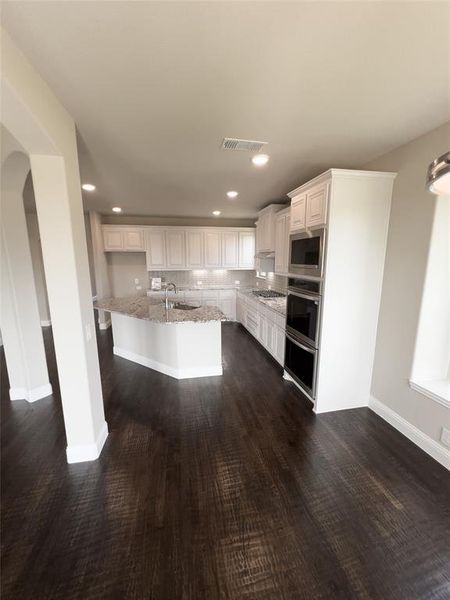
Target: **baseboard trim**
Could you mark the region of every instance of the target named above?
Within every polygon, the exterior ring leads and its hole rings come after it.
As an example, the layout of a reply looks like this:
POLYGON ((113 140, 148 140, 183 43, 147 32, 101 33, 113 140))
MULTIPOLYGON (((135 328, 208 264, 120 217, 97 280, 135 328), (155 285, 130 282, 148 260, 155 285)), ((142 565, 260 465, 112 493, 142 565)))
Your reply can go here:
POLYGON ((106 322, 100 322, 99 320, 99 329, 101 330, 105 330, 111 327, 111 320, 107 320, 106 322))
POLYGON ((98 459, 108 436, 108 425, 105 421, 94 443, 90 444, 73 446, 67 446, 66 450, 67 460, 69 464, 91 461, 98 459))
POLYGON ((450 452, 442 445, 425 434, 420 430, 383 403, 372 396, 369 399, 368 407, 372 410, 425 452, 445 467, 450 470, 450 452))
POLYGON ((184 379, 213 376, 221 376, 223 373, 222 365, 218 366, 210 366, 190 368, 178 369, 146 357, 118 347, 114 345, 113 349, 113 353, 118 356, 155 370, 177 379, 184 379))
POLYGON ((51 384, 48 383, 29 390, 25 388, 10 388, 9 392, 11 401, 20 400, 25 400, 30 403, 32 403, 36 401, 49 396, 53 393, 51 384))
POLYGON ((51 326, 51 320, 41 320, 40 323, 41 327, 46 327, 51 326))

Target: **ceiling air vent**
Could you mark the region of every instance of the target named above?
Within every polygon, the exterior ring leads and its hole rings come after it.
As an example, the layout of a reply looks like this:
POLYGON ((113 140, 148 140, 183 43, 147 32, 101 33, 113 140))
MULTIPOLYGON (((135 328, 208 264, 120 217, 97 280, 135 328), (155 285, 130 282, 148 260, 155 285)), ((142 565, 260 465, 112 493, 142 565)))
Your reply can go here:
POLYGON ((268 143, 266 142, 252 140, 246 140, 234 138, 224 138, 222 144, 221 148, 227 150, 236 150, 252 152, 258 152, 268 143))

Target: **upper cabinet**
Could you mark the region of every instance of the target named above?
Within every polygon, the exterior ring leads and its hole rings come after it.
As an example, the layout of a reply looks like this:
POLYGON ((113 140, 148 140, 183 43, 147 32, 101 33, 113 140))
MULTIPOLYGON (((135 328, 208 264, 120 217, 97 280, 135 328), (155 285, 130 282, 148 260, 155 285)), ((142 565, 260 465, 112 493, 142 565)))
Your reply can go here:
POLYGON ((165 235, 164 229, 158 228, 151 228, 146 231, 146 254, 147 270, 163 270, 166 266, 166 258, 165 235))
POLYGON ((320 225, 325 225, 326 221, 327 204, 328 196, 328 184, 322 185, 313 188, 307 193, 306 214, 306 226, 307 228, 320 225))
POLYGON ((181 270, 186 267, 186 252, 185 231, 182 229, 174 229, 165 231, 166 245, 166 269, 181 270))
POLYGON ((227 268, 239 268, 239 231, 226 231, 221 234, 222 236, 222 267, 227 268))
POLYGON ((289 243, 290 223, 291 209, 285 209, 276 215, 275 240, 275 273, 281 275, 288 275, 289 259, 289 243))
POLYGON ((192 229, 186 231, 186 267, 189 269, 200 269, 203 267, 204 245, 204 232, 201 230, 192 229))
POLYGON ((326 224, 329 185, 325 182, 308 189, 295 190, 288 195, 292 198, 291 203, 290 232, 297 232, 311 227, 322 226, 326 224))
POLYGON ((103 235, 104 251, 140 252, 145 251, 145 244, 144 229, 137 227, 107 226, 103 226, 103 235))
POLYGON ((221 233, 218 231, 211 230, 205 232, 205 243, 204 264, 203 262, 205 268, 220 268, 222 265, 221 259, 222 255, 221 250, 221 233))
POLYGON ((283 209, 283 205, 272 204, 258 212, 257 231, 256 237, 257 241, 257 253, 269 253, 275 251, 275 225, 276 213, 283 209))
POLYGON ((255 230, 249 231, 239 232, 239 268, 246 269, 255 269, 255 230))
POLYGON ((306 227, 306 194, 304 193, 292 198, 291 207, 290 230, 294 231, 302 229, 306 227))
POLYGON ((222 268, 227 269, 240 269, 253 270, 255 266, 255 228, 220 228, 144 226, 140 227, 112 225, 103 225, 104 252, 128 252, 132 251, 146 252, 147 270, 152 271, 173 270, 210 269, 222 268))

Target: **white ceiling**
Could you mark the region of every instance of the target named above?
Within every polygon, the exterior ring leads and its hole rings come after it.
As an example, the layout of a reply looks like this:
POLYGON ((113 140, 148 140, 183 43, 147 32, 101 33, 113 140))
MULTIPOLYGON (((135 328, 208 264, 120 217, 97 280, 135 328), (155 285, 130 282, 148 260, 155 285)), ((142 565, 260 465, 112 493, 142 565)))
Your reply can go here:
POLYGON ((209 217, 215 208, 226 218, 253 217, 258 209, 272 201, 283 199, 288 191, 329 167, 357 168, 369 160, 442 124, 449 119, 449 3, 419 2, 124 2, 22 1, 2 2, 3 24, 72 114, 78 127, 82 179, 98 185, 95 194, 84 193, 86 206, 109 214, 112 205, 122 206, 125 214, 209 217), (219 147, 224 136, 269 141, 270 164, 260 171, 251 166, 248 153, 222 151, 219 147), (240 192, 238 199, 230 202, 224 193, 232 188, 240 192))

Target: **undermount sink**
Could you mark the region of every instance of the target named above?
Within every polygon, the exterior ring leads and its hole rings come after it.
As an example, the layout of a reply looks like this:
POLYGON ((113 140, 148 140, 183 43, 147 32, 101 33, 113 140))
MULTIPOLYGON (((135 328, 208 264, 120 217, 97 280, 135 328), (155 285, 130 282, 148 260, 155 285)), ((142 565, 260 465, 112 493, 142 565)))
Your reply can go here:
POLYGON ((179 302, 170 302, 168 307, 178 310, 193 310, 198 308, 201 306, 196 306, 179 302))

